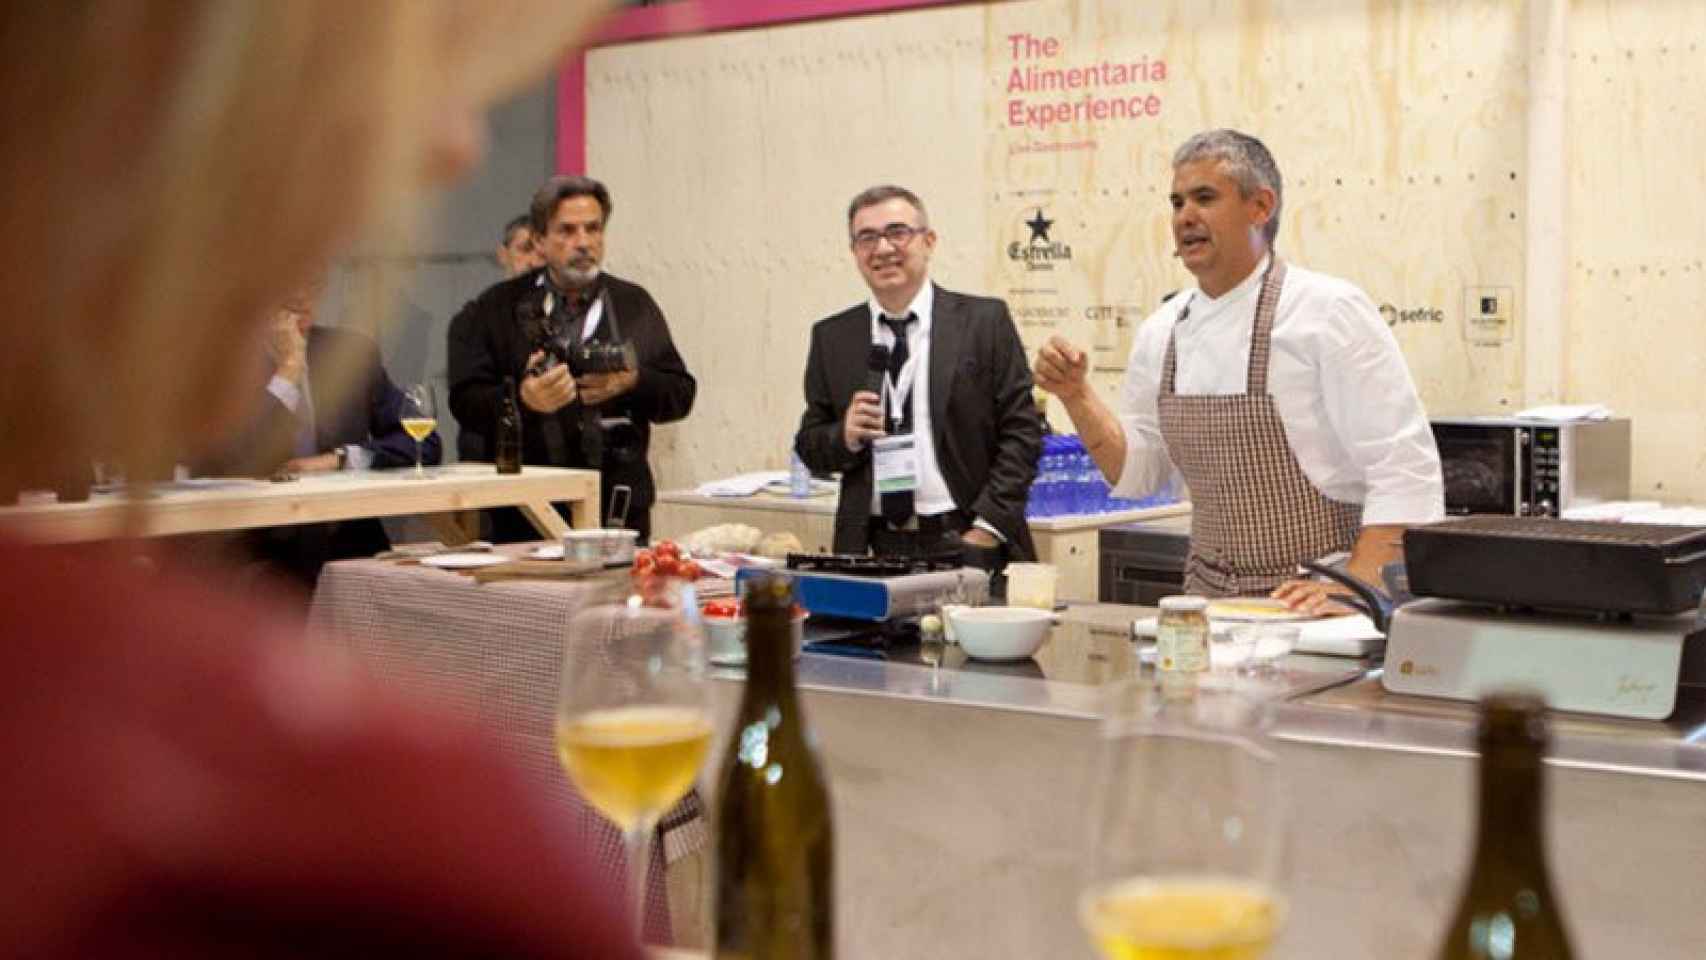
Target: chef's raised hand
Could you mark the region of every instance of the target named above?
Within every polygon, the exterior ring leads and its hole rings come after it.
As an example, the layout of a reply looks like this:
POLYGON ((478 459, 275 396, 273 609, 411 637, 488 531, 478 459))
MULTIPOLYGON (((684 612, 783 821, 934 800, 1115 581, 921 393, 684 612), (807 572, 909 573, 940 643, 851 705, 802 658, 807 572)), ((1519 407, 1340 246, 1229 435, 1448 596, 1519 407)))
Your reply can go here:
POLYGON ((880 395, 871 391, 858 391, 852 397, 844 419, 844 443, 849 451, 857 452, 871 440, 885 435, 880 395))
POLYGON ((1053 336, 1038 350, 1034 368, 1034 377, 1038 386, 1065 401, 1070 401, 1082 395, 1087 388, 1088 358, 1086 353, 1058 334, 1053 336))

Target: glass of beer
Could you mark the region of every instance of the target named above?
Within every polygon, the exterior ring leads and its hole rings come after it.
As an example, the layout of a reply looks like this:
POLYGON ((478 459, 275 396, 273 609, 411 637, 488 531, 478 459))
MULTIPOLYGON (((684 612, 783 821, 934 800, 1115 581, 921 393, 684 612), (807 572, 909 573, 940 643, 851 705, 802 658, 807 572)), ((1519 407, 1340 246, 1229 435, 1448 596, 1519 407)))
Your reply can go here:
POLYGON ((419 479, 426 477, 422 464, 422 443, 436 428, 436 405, 434 393, 429 383, 412 384, 404 393, 400 417, 401 426, 414 441, 416 450, 415 477, 419 479))
POLYGON ((708 709, 702 634, 686 613, 693 601, 691 586, 675 583, 663 589, 656 585, 618 602, 591 604, 573 618, 567 639, 555 734, 558 756, 579 794, 623 833, 627 858, 630 900, 636 932, 642 931, 651 846, 659 819, 684 798, 694 784, 707 753, 712 730, 708 709))
POLYGON ((1085 883, 1079 906, 1080 919, 1094 945, 1107 960, 1259 960, 1283 928, 1286 905, 1277 888, 1285 822, 1275 757, 1266 743, 1266 707, 1225 691, 1198 690, 1194 683, 1160 685, 1152 677, 1111 686, 1103 726, 1085 883))

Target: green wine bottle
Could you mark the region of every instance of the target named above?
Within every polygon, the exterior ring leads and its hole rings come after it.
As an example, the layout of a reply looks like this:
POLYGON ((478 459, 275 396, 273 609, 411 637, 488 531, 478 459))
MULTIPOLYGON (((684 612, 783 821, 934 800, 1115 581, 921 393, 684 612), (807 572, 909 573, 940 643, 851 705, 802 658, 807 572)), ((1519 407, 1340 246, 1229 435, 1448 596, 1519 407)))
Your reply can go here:
POLYGON ((781 576, 765 576, 749 582, 745 596, 748 679, 721 768, 715 857, 715 957, 724 960, 824 960, 835 956, 833 834, 828 784, 801 711, 795 688, 791 580, 781 576))
POLYGON ((1476 845, 1465 890, 1438 955, 1443 960, 1569 960, 1573 957, 1559 901, 1554 893, 1546 861, 1544 835, 1544 768, 1542 760, 1547 743, 1544 702, 1528 694, 1507 693, 1491 695, 1482 702, 1479 736, 1479 807, 1476 845))

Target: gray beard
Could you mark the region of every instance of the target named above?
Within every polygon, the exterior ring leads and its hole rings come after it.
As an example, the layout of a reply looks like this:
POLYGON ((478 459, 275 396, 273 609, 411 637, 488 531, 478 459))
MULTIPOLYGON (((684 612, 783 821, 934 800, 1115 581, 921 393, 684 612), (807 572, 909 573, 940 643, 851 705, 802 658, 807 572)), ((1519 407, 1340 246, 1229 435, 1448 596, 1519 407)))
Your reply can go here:
POLYGON ((586 270, 577 270, 571 267, 564 270, 564 275, 570 285, 578 288, 588 286, 598 279, 601 273, 601 267, 596 265, 586 270))

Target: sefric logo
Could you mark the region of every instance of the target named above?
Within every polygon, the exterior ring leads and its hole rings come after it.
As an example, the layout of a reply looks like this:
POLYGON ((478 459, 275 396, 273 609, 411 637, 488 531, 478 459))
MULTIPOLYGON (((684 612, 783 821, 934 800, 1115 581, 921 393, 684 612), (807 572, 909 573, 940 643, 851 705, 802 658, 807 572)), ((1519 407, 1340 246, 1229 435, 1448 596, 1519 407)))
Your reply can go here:
POLYGON ((1056 262, 1072 260, 1072 251, 1070 246, 1050 236, 1057 220, 1048 218, 1041 207, 1026 209, 1033 212, 1030 217, 1019 221, 1026 239, 1011 241, 1007 247, 1007 254, 1010 260, 1024 263, 1027 270, 1053 270, 1056 262))
POLYGON ((1390 303, 1382 303, 1379 307, 1379 312, 1389 327, 1413 324, 1444 324, 1444 311, 1438 308, 1425 307, 1410 309, 1400 309, 1390 303))

